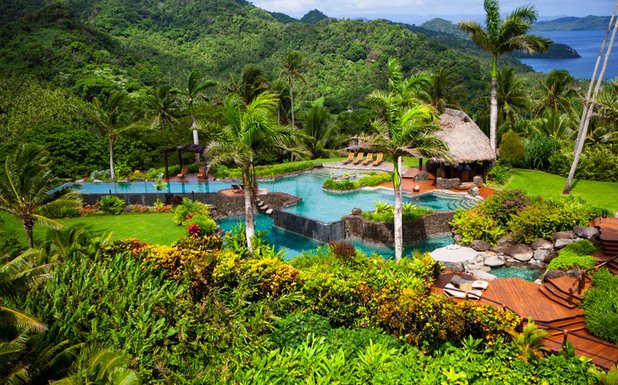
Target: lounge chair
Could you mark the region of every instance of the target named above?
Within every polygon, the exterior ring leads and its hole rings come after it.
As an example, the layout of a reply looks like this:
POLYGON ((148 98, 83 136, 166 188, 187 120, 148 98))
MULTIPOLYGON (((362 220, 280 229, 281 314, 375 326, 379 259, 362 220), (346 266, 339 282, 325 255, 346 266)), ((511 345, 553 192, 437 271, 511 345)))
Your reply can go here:
POLYGON ((363 152, 359 152, 356 158, 352 163, 353 164, 358 164, 363 160, 364 154, 363 152))
POLYGON ((485 290, 489 287, 489 282, 481 280, 467 280, 457 275, 454 275, 451 280, 451 283, 456 287, 460 289, 462 285, 466 285, 474 289, 481 290, 485 290))
POLYGON ((187 174, 188 169, 187 166, 183 166, 179 174, 177 174, 177 177, 182 179, 183 177, 184 179, 186 172, 187 174))
POLYGON ((373 153, 368 153, 366 159, 360 164, 364 165, 367 165, 373 161, 373 153))
POLYGON ((372 166, 378 166, 383 163, 383 153, 378 153, 376 160, 372 163, 372 166))
POLYGON ((201 167, 200 167, 197 174, 197 178, 199 179, 203 179, 205 174, 205 167, 203 166, 201 167))
POLYGON ((242 193, 244 190, 243 186, 234 184, 232 184, 231 187, 234 193, 242 193))
POLYGON ((443 290, 446 295, 450 297, 454 297, 462 299, 479 300, 482 295, 482 291, 478 290, 471 290, 467 291, 461 290, 457 288, 453 285, 449 283, 450 284, 446 284, 443 290))
POLYGON ((343 164, 347 164, 353 161, 354 157, 354 152, 349 152, 348 157, 348 158, 340 162, 343 164))

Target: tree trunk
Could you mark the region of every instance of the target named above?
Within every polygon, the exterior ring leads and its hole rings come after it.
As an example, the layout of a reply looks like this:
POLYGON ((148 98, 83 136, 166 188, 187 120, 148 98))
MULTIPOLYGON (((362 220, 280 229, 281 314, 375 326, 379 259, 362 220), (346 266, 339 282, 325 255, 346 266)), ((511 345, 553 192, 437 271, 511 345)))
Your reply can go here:
POLYGON ((497 55, 494 55, 492 59, 491 89, 490 106, 490 144, 495 155, 497 156, 497 129, 498 111, 497 88, 497 79, 498 75, 497 64, 497 55))
POLYGON ((292 127, 295 128, 295 124, 294 105, 294 101, 293 86, 293 82, 291 78, 291 76, 289 82, 290 91, 290 95, 291 111, 291 115, 292 127))
POLYGON ((394 225, 395 257, 398 262, 402 258, 403 246, 402 212, 401 180, 400 176, 401 164, 401 157, 397 156, 394 165, 394 173, 393 177, 394 191, 394 225))
POLYGON ((33 230, 34 226, 34 222, 32 218, 29 214, 25 214, 23 218, 23 224, 25 231, 27 235, 29 248, 31 249, 34 247, 33 230))
POLYGON ((250 170, 249 167, 244 167, 243 170, 244 197, 245 203, 245 220, 246 236, 247 246, 249 253, 253 253, 252 240, 255 234, 253 215, 252 191, 249 175, 250 170))
MULTIPOLYGON (((192 114, 192 122, 191 126, 193 131, 193 141, 194 145, 199 145, 199 138, 197 128, 197 123, 196 119, 192 114)), ((200 163, 200 153, 196 151, 195 156, 195 162, 198 166, 200 163)))
POLYGON ((114 140, 111 138, 109 138, 109 152, 110 172, 110 176, 112 181, 115 181, 116 177, 115 175, 114 160, 114 151, 113 153, 114 140))

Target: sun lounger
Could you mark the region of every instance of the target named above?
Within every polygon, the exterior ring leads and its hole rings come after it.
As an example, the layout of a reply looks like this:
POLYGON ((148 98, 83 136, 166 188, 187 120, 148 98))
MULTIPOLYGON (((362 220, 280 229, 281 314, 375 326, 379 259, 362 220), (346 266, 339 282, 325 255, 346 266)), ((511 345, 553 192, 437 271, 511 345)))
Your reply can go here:
POLYGON ((201 167, 200 167, 197 174, 197 178, 199 179, 203 179, 205 174, 205 167, 203 166, 201 167))
POLYGON ((457 275, 454 275, 451 280, 451 283, 456 287, 461 288, 462 285, 466 285, 474 289, 481 290, 485 290, 489 287, 489 282, 480 280, 467 280, 457 275))
POLYGON ((234 184, 232 184, 231 187, 234 193, 242 193, 244 190, 243 186, 234 184))
POLYGON ((340 162, 343 164, 347 164, 353 161, 354 157, 354 152, 349 152, 348 157, 348 158, 340 162))
POLYGON ((184 178, 186 173, 187 173, 188 169, 187 166, 183 166, 179 174, 177 174, 177 177, 180 178, 184 178))
POLYGON ((356 158, 352 163, 356 165, 357 164, 359 164, 363 159, 364 154, 363 152, 359 152, 356 158))
POLYGON ((383 161, 383 153, 378 153, 376 160, 372 163, 372 166, 379 166, 383 161))
POLYGON ((449 283, 445 286, 443 290, 446 295, 450 297, 454 297, 464 299, 475 300, 479 300, 482 295, 482 291, 478 290, 474 290, 466 291, 458 289, 453 285, 449 283))
POLYGON ((367 165, 373 161, 373 153, 368 153, 366 159, 360 164, 364 165, 367 165))

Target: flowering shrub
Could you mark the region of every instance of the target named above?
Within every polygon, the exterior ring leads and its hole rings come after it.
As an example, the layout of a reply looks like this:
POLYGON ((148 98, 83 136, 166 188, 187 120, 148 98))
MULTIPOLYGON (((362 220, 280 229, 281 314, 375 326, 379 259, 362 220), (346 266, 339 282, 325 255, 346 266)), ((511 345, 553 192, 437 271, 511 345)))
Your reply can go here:
POLYGON ((178 225, 185 225, 184 222, 192 217, 192 216, 201 214, 206 216, 209 215, 209 211, 208 206, 202 203, 197 201, 193 201, 187 198, 184 198, 181 203, 174 209, 173 214, 173 221, 178 225))
POLYGON ((522 210, 530 204, 530 198, 525 195, 525 193, 520 190, 510 190, 498 192, 484 200, 479 206, 482 211, 502 225, 506 225, 510 218, 522 210))
POLYGON ((190 213, 187 218, 183 223, 187 228, 190 235, 195 237, 212 235, 216 233, 218 226, 216 222, 208 216, 199 214, 197 215, 193 215, 190 213))

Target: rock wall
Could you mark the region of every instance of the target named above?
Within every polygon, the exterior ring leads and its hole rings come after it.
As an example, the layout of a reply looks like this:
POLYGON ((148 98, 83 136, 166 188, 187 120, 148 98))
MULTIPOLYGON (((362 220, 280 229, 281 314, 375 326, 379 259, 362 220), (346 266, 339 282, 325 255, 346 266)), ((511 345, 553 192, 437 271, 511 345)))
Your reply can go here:
POLYGON ((459 178, 442 178, 438 177, 436 180, 436 187, 440 189, 446 189, 450 190, 455 188, 461 184, 461 182, 459 178))
MULTIPOLYGON (((376 222, 368 220, 359 215, 349 215, 342 218, 345 229, 345 238, 355 238, 363 241, 377 244, 390 245, 394 244, 394 227, 393 223, 387 222, 376 222)), ((453 212, 436 212, 425 216, 415 221, 403 223, 403 240, 404 246, 408 246, 423 242, 432 236, 451 233, 451 228, 449 224, 453 217, 453 212)))
MULTIPOLYGON (((208 204, 214 204, 216 199, 217 193, 201 193, 196 193, 137 193, 115 194, 111 194, 118 197, 124 200, 127 205, 132 204, 138 204, 151 206, 159 199, 167 204, 172 204, 176 199, 188 198, 208 204)), ((91 205, 96 204, 101 198, 110 194, 84 194, 82 196, 83 204, 91 205)))
POLYGON ((274 210, 272 217, 273 217, 274 225, 285 230, 325 243, 344 239, 346 235, 344 225, 342 221, 329 223, 325 223, 284 211, 278 210, 274 210))

